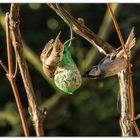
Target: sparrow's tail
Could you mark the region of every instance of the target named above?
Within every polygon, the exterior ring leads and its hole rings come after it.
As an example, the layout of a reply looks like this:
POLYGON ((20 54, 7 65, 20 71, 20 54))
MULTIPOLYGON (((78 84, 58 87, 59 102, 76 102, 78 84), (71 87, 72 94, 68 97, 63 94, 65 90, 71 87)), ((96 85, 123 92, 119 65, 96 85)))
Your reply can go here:
POLYGON ((133 27, 129 35, 125 44, 127 48, 128 47, 130 49, 134 47, 135 45, 136 40, 134 32, 134 27, 133 27))
MULTIPOLYGON (((136 40, 134 32, 134 27, 133 27, 129 35, 125 44, 126 48, 126 50, 131 50, 135 45, 136 41, 136 40)), ((122 46, 117 49, 119 52, 117 55, 118 56, 120 56, 124 54, 124 49, 123 51, 122 47, 122 46)), ((128 51, 128 52, 129 52, 130 51, 128 51)))

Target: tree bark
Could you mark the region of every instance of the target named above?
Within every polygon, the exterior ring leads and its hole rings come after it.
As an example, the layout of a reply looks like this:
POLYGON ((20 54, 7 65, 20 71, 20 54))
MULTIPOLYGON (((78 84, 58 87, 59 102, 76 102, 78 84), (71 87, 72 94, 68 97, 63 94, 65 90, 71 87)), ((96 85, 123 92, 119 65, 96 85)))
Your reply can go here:
POLYGON ((45 117, 44 114, 44 112, 39 109, 36 96, 35 97, 35 93, 32 84, 28 68, 28 66, 23 54, 23 48, 21 36, 19 25, 19 19, 20 15, 19 13, 20 9, 20 5, 18 4, 11 4, 10 17, 10 25, 12 36, 13 47, 14 47, 16 54, 16 58, 18 62, 19 67, 23 82, 26 92, 29 105, 29 111, 31 118, 33 122, 37 137, 38 136, 43 136, 44 134, 43 125, 43 121, 45 117))
POLYGON ((121 112, 120 125, 122 132, 122 136, 132 136, 133 129, 131 121, 130 104, 129 90, 129 86, 128 73, 126 69, 124 70, 123 70, 119 73, 118 74, 119 83, 120 89, 120 96, 121 108, 121 112))

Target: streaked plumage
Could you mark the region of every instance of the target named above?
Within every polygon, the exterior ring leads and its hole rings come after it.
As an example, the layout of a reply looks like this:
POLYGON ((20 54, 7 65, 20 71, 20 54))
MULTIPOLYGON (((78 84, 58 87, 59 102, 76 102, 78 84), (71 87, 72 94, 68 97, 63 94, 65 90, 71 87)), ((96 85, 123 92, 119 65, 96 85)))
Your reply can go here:
MULTIPOLYGON (((123 47, 119 47, 115 52, 111 53, 107 56, 102 59, 99 63, 98 65, 92 67, 86 72, 85 72, 83 76, 86 77, 92 78, 93 79, 97 79, 106 77, 113 76, 119 73, 119 72, 127 67, 127 62, 125 54, 123 49, 121 48, 123 47)), ((131 31, 129 36, 127 40, 125 45, 127 49, 127 51, 131 49, 135 44, 134 29, 134 27, 131 31)))

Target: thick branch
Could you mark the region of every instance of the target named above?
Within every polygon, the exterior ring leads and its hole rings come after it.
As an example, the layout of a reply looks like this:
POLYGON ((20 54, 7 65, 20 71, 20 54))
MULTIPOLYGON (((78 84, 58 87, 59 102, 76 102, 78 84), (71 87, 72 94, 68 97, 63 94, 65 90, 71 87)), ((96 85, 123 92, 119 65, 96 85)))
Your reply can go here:
MULTIPOLYGON (((82 20, 78 20, 73 17, 63 8, 61 9, 63 13, 66 17, 70 24, 71 24, 73 31, 79 35, 84 38, 88 41, 100 51, 98 52, 100 52, 106 55, 114 51, 116 49, 114 48, 107 42, 103 40, 99 37, 92 31, 87 27, 85 25, 83 21, 82 20)), ((66 22, 65 20, 59 11, 55 6, 55 4, 48 4, 62 19, 66 22)))
POLYGON ((23 81, 26 92, 29 105, 29 112, 31 116, 31 118, 33 122, 37 136, 42 136, 44 135, 43 124, 44 115, 42 111, 39 110, 36 97, 34 92, 32 84, 29 73, 28 67, 25 59, 23 55, 23 48, 21 39, 21 35, 19 27, 19 16, 20 5, 18 4, 11 4, 10 18, 10 22, 12 35, 12 40, 15 51, 17 54, 17 59, 19 67, 23 81))
POLYGON ((130 101, 129 92, 129 86, 128 73, 126 69, 124 70, 122 70, 118 75, 119 82, 120 88, 120 92, 121 108, 121 113, 120 124, 122 132, 122 136, 132 136, 133 129, 131 121, 131 113, 129 105, 130 101))
POLYGON ((17 86, 15 77, 13 75, 13 69, 12 54, 11 43, 10 38, 9 23, 9 13, 6 13, 5 22, 6 20, 6 36, 7 50, 8 66, 8 71, 6 68, 3 64, 2 62, 3 67, 7 72, 7 77, 10 82, 14 95, 17 106, 19 113, 21 121, 23 128, 23 129, 25 136, 29 136, 29 131, 27 123, 24 112, 23 108, 19 94, 17 86))

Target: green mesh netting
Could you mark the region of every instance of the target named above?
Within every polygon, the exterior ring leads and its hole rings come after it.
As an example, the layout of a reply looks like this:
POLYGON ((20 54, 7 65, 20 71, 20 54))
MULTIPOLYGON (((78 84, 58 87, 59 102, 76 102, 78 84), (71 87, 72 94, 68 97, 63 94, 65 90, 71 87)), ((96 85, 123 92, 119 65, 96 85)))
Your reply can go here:
POLYGON ((57 87, 66 93, 71 94, 73 94, 75 90, 77 90, 80 86, 82 81, 81 79, 81 75, 76 65, 71 56, 71 54, 68 47, 66 46, 64 46, 64 52, 63 57, 59 64, 59 65, 56 70, 55 72, 54 81, 57 87))

